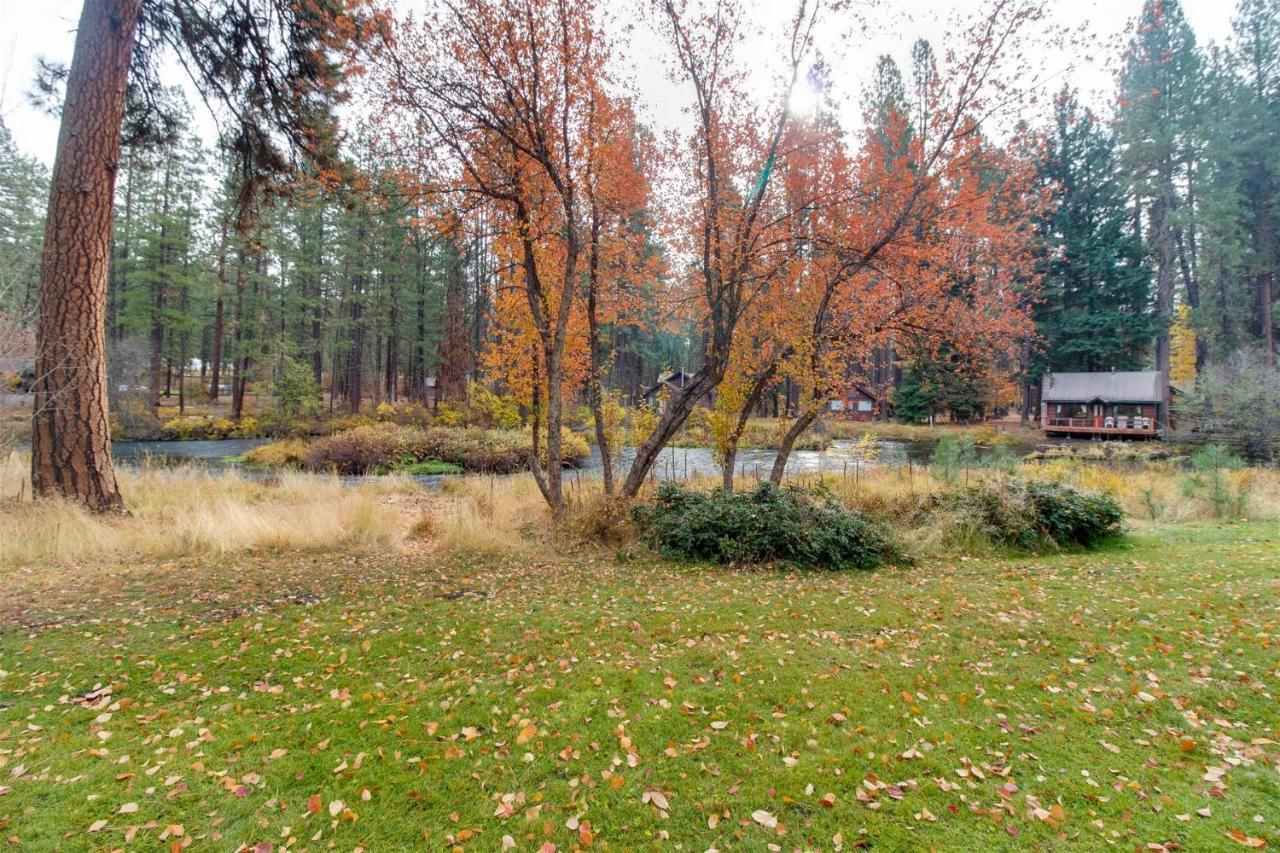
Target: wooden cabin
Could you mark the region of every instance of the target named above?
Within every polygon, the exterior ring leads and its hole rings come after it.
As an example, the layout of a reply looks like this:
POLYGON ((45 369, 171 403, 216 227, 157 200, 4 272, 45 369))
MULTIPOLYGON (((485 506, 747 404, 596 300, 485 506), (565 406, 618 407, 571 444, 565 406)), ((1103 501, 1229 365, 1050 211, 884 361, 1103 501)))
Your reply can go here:
MULTIPOLYGON (((661 412, 664 408, 665 401, 677 395, 694 376, 682 370, 660 373, 656 383, 642 391, 641 395, 646 405, 655 411, 661 412)), ((713 394, 707 394, 696 404, 705 407, 713 405, 713 394)))
POLYGON ((1041 399, 1041 427, 1049 435, 1108 438, 1158 438, 1164 436, 1170 424, 1169 413, 1170 390, 1165 374, 1159 371, 1113 371, 1092 373, 1047 373, 1043 379, 1041 399))
POLYGON ((829 402, 829 411, 836 417, 840 419, 866 422, 874 419, 877 406, 877 397, 865 387, 859 384, 854 384, 847 387, 845 391, 829 402))

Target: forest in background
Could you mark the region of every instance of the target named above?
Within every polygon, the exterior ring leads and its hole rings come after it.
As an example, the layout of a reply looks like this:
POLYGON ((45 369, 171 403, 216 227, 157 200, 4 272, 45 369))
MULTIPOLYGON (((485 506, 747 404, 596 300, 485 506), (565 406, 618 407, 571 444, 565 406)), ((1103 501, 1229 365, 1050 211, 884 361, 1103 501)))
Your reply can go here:
MULTIPOLYGON (((492 179, 505 166, 493 153, 514 136, 475 140, 476 129, 498 123, 481 84, 524 85, 523 79, 449 80, 457 88, 442 96, 448 61, 388 38, 366 81, 388 93, 374 113, 343 130, 340 159, 298 170, 246 203, 245 179, 235 146, 198 139, 180 87, 153 87, 165 123, 134 133, 126 120, 116 183, 105 320, 112 421, 121 434, 153 434, 161 415, 213 404, 230 419, 360 412, 383 402, 464 406, 478 384, 512 401, 538 438, 541 418, 561 417, 548 398, 590 404, 601 421, 603 398, 631 408, 664 372, 706 373, 730 452, 748 414, 793 416, 802 431, 848 383, 866 384, 883 402, 879 413, 915 423, 944 416, 964 423, 1013 409, 1032 415, 1044 371, 1162 369, 1190 392, 1199 372, 1228 369, 1250 377, 1274 375, 1280 106, 1280 17, 1269 0, 1241 1, 1228 45, 1199 45, 1175 1, 1146 3, 1121 61, 1114 108, 1097 114, 1066 88, 1048 100, 1045 117, 990 135, 978 119, 984 107, 955 67, 941 67, 929 43, 917 43, 906 71, 882 56, 863 95, 866 126, 852 145, 828 108, 791 120, 767 112, 731 118, 756 135, 719 139, 704 127, 686 205, 654 198, 652 172, 673 158, 635 115, 623 85, 586 67, 608 55, 582 32, 583 54, 544 71, 586 92, 559 105, 581 125, 559 141, 565 151, 588 148, 575 170, 591 209, 578 222, 547 213, 568 198, 545 162, 530 214, 492 179), (732 236, 750 247, 731 307, 691 303, 686 286, 697 252, 681 208, 698 206, 707 222, 722 208, 745 218, 732 236), (736 145, 732 198, 697 202, 710 151, 736 145), (565 275, 568 299, 543 298, 542 310, 565 315, 530 318, 522 306, 537 272, 532 256, 545 272, 565 275), (522 256, 518 236, 543 229, 522 256)), ((10 366, 31 354, 49 173, 0 129, 0 314, 10 366)), ((998 7, 969 37, 970 55, 996 67, 998 40, 1036 17, 998 7)), ((441 45, 479 43, 486 34, 482 4, 429 35, 441 45)), ((821 94, 823 67, 793 53, 792 71, 821 94)), ((682 59, 695 86, 719 47, 682 59)), ((696 29, 667 4, 677 44, 696 29)), ((510 67, 545 34, 532 24, 510 67)), ((702 263, 705 281, 727 276, 702 263)), ((792 30, 811 26, 802 9, 792 30)))

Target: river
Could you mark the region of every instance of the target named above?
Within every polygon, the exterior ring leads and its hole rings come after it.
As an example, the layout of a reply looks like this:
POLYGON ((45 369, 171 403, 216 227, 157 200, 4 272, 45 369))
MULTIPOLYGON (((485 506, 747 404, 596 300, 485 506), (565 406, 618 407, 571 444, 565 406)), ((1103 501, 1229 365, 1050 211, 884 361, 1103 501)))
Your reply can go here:
MULTIPOLYGON (((223 440, 160 441, 117 441, 112 444, 114 458, 123 465, 136 467, 145 464, 173 467, 199 465, 211 471, 233 470, 250 477, 271 477, 276 473, 236 463, 231 460, 268 441, 264 439, 227 439, 223 440)), ((868 458, 859 458, 858 451, 866 449, 853 440, 835 440, 827 450, 798 450, 791 452, 786 473, 791 476, 814 473, 853 475, 859 470, 889 464, 900 465, 926 463, 934 447, 933 443, 886 440, 876 441, 868 458)), ((720 472, 710 448, 692 447, 672 447, 663 451, 653 469, 657 478, 681 480, 700 475, 718 476, 720 472)), ((744 450, 739 453, 736 467, 740 476, 767 478, 777 454, 771 450, 744 450)), ((601 459, 595 447, 577 474, 590 477, 601 470, 601 459)), ((430 488, 437 488, 446 475, 414 475, 413 479, 430 488)), ((633 448, 623 448, 619 468, 625 472, 634 457, 633 448)), ((977 451, 980 458, 994 451, 980 446, 977 451)), ((343 481, 358 482, 361 476, 347 476, 343 481)), ((1024 448, 1014 450, 1020 454, 1028 450, 1024 448)))

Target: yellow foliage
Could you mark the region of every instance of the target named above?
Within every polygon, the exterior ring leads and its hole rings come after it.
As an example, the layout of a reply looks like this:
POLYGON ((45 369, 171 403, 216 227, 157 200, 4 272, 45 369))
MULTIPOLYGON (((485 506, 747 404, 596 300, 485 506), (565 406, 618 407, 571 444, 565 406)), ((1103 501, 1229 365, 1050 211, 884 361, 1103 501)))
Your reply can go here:
POLYGON ((442 426, 455 427, 465 426, 467 420, 466 411, 455 403, 446 401, 438 404, 435 417, 435 423, 442 426))
POLYGON ((1194 386, 1196 378, 1196 351, 1197 341, 1195 332, 1191 325, 1191 309, 1187 304, 1181 304, 1176 309, 1174 321, 1170 328, 1171 363, 1170 372, 1170 383, 1179 388, 1190 388, 1194 386))
POLYGON ((641 404, 631 413, 630 424, 630 444, 638 445, 652 434, 658 423, 658 416, 656 411, 645 404, 641 404))

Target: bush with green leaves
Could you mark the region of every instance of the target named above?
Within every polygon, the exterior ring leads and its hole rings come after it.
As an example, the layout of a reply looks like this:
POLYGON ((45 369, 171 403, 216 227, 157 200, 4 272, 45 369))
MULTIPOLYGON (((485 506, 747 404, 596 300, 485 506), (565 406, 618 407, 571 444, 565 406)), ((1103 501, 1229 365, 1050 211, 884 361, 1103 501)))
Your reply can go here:
POLYGON ((925 512, 933 522, 950 531, 953 542, 972 545, 977 541, 1032 552, 1074 547, 1091 548, 1123 533, 1124 511, 1110 495, 1083 492, 1061 484, 1037 480, 1026 482, 1014 478, 939 492, 926 502, 925 512))
POLYGON ((634 507, 633 516, 641 533, 663 554, 680 558, 728 563, 752 563, 779 562, 830 569, 868 568, 902 559, 900 553, 881 526, 845 508, 828 492, 819 488, 809 492, 796 486, 779 487, 765 482, 751 492, 729 493, 719 490, 702 492, 669 482, 661 485, 652 501, 634 507))

